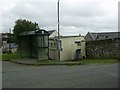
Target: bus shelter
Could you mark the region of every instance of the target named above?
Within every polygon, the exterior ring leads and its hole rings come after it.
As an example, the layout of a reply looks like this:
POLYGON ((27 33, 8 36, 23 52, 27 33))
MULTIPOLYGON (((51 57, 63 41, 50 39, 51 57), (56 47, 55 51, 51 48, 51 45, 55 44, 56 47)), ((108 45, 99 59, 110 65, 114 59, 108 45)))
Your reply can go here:
POLYGON ((42 29, 41 30, 37 30, 24 32, 19 35, 19 46, 20 54, 22 58, 34 58, 40 60, 44 60, 48 59, 49 47, 49 33, 46 31, 42 29))

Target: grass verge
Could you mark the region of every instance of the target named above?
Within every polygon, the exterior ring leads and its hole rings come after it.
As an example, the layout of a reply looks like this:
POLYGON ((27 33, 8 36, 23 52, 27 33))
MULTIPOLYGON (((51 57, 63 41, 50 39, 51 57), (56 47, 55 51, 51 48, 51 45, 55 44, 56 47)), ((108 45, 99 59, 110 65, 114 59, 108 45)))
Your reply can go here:
POLYGON ((15 53, 13 54, 0 54, 0 56, 2 59, 3 60, 8 60, 15 59, 19 59, 20 57, 20 55, 15 53))
POLYGON ((84 64, 88 64, 101 63, 116 63, 120 62, 120 60, 110 59, 82 59, 84 60, 79 60, 80 62, 84 64))
POLYGON ((38 61, 36 65, 79 65, 84 64, 82 65, 87 64, 93 64, 97 63, 100 64, 105 63, 103 64, 108 63, 112 63, 110 64, 115 63, 116 63, 120 62, 120 60, 108 59, 82 59, 82 60, 68 61, 62 61, 58 62, 60 61, 50 60, 46 60, 38 61))
POLYGON ((82 62, 76 61, 61 61, 49 60, 41 60, 43 61, 39 61, 34 65, 80 65, 81 63, 82 62))

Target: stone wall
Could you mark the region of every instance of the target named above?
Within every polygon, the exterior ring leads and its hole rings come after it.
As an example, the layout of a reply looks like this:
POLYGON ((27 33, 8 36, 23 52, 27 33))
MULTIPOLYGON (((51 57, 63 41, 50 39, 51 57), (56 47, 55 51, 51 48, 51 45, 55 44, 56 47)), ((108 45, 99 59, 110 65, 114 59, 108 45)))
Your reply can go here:
POLYGON ((100 59, 107 58, 111 58, 112 59, 113 58, 118 59, 119 58, 120 60, 120 39, 105 39, 107 40, 102 40, 90 41, 86 42, 86 54, 87 58, 102 58, 100 59))

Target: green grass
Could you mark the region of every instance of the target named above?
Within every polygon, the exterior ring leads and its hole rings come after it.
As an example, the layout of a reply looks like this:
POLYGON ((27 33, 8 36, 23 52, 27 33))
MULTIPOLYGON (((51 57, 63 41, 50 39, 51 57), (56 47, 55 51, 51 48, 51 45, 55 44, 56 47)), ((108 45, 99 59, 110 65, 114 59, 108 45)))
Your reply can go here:
MULTIPOLYGON (((41 60, 37 62, 37 65, 74 65, 87 64, 91 64, 100 63, 98 64, 103 63, 120 63, 120 60, 108 59, 84 59, 80 60, 76 60, 74 61, 68 60, 70 61, 59 61, 61 62, 54 60, 42 60, 41 62, 41 60)), ((3 58, 1 59, 0 60, 13 60, 11 59, 15 60, 13 59, 19 59, 20 57, 21 56, 17 53, 13 53, 15 54, 0 54, 0 58, 3 58)))
POLYGON ((59 61, 61 62, 54 60, 46 60, 38 61, 37 63, 38 65, 42 64, 45 65, 43 64, 48 65, 46 64, 51 65, 74 65, 87 64, 92 64, 99 63, 100 64, 105 63, 103 64, 108 63, 116 63, 120 62, 120 60, 118 61, 119 60, 109 59, 81 59, 83 60, 79 60, 71 61, 72 60, 66 61, 59 61))
POLYGON ((84 64, 88 64, 101 63, 116 63, 120 62, 120 60, 108 59, 83 59, 79 61, 84 64))
POLYGON ((15 59, 19 59, 20 57, 20 55, 15 53, 16 54, 0 54, 0 56, 2 59, 0 60, 8 60, 15 59))
POLYGON ((73 61, 75 62, 71 61, 61 61, 49 60, 41 60, 43 61, 39 61, 38 60, 37 65, 79 65, 82 64, 78 61, 73 61))

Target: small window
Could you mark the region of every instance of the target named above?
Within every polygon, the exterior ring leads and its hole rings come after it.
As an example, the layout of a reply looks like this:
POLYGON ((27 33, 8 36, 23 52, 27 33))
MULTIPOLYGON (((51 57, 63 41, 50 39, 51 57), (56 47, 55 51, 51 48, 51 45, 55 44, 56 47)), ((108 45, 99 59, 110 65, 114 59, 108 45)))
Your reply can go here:
POLYGON ((108 38, 108 36, 105 36, 105 38, 108 38))
POLYGON ((75 41, 75 42, 79 47, 81 44, 81 42, 79 41, 75 41))
POLYGON ((51 45, 52 47, 52 42, 51 45))
POLYGON ((42 34, 44 34, 44 31, 42 31, 42 34))

